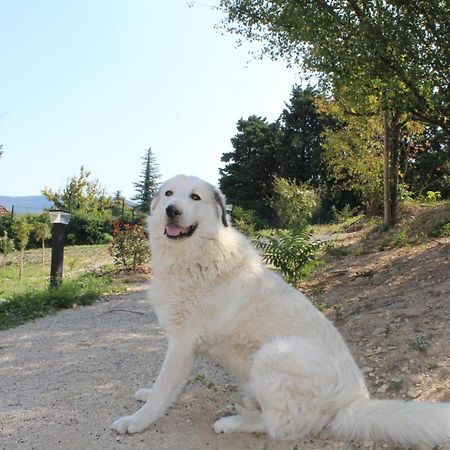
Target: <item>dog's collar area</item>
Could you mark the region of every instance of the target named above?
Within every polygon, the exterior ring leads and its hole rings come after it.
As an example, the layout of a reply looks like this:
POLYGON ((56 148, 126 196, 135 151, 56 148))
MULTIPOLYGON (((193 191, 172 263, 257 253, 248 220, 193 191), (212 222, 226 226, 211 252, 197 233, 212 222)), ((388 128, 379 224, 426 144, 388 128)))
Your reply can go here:
POLYGON ((193 234, 196 229, 198 225, 196 224, 192 225, 188 227, 180 227, 176 225, 172 224, 166 225, 166 226, 164 230, 164 233, 168 238, 173 239, 180 239, 189 237, 193 234))

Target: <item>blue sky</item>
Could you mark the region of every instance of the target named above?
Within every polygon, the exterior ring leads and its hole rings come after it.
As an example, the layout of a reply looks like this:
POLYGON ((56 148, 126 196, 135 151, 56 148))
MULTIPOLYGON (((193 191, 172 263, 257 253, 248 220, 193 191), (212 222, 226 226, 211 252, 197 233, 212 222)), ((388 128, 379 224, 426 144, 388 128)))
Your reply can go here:
POLYGON ((134 195, 133 183, 139 179, 145 150, 151 145, 159 164, 163 179, 179 173, 194 174, 217 184, 221 155, 231 149, 230 139, 236 132, 236 123, 239 118, 257 114, 272 120, 277 118, 289 97, 292 85, 299 80, 294 70, 286 68, 285 63, 252 59, 248 51, 256 49, 248 44, 237 48, 235 37, 215 30, 223 15, 202 1, 191 7, 183 0, 154 1, 144 0, 84 0, 70 1, 0 0, 0 51, 2 68, 0 72, 0 140, 5 152, 0 161, 0 195, 37 195, 45 185, 55 190, 63 188, 71 176, 78 173, 83 164, 109 193, 119 190, 128 198, 134 195))

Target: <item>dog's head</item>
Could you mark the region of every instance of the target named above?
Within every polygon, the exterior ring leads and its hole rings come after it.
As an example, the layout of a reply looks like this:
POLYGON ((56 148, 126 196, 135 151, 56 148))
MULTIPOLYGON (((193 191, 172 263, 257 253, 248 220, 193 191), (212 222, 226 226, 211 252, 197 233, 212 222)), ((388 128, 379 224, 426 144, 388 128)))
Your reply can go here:
POLYGON ((221 227, 228 227, 225 206, 225 199, 219 190, 205 181, 195 177, 183 175, 178 175, 164 182, 152 202, 149 224, 150 224, 150 233, 155 237, 159 235, 168 240, 181 242, 186 241, 197 235, 207 238, 213 237, 221 227))

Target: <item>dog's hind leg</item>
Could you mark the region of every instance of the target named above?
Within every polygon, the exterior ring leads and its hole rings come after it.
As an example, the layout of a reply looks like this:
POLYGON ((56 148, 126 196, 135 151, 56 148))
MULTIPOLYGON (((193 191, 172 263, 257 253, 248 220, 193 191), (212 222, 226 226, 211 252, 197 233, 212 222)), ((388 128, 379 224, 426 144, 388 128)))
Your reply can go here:
POLYGON ((261 415, 242 415, 240 414, 221 418, 213 424, 214 432, 219 433, 245 432, 250 433, 267 433, 267 430, 265 422, 261 415))
POLYGON ((266 425, 267 432, 273 439, 289 440, 317 434, 330 422, 334 415, 333 407, 327 400, 327 387, 333 384, 333 378, 336 380, 333 370, 320 346, 311 341, 300 337, 294 336, 279 338, 262 346, 255 356, 252 366, 249 387, 262 409, 261 417, 266 425))

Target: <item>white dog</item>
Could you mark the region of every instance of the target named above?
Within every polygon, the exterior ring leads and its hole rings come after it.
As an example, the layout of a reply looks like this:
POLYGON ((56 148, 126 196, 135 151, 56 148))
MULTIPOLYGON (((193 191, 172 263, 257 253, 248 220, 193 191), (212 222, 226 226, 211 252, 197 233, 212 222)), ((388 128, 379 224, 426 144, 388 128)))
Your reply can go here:
POLYGON ((196 354, 208 354, 240 380, 244 407, 240 407, 238 415, 221 418, 213 425, 216 432, 252 432, 267 433, 274 439, 295 439, 317 434, 324 429, 340 439, 382 440, 402 445, 431 446, 450 442, 450 403, 439 404, 370 399, 363 377, 339 332, 312 304, 304 295, 291 287, 279 276, 262 265, 258 254, 245 237, 230 226, 226 216, 223 196, 216 188, 198 178, 179 175, 165 182, 153 201, 149 224, 154 276, 150 290, 151 302, 168 337, 169 347, 160 373, 152 389, 142 389, 136 393, 136 399, 147 402, 135 414, 120 418, 112 426, 119 433, 139 433, 161 417, 182 391, 193 369, 196 354))

